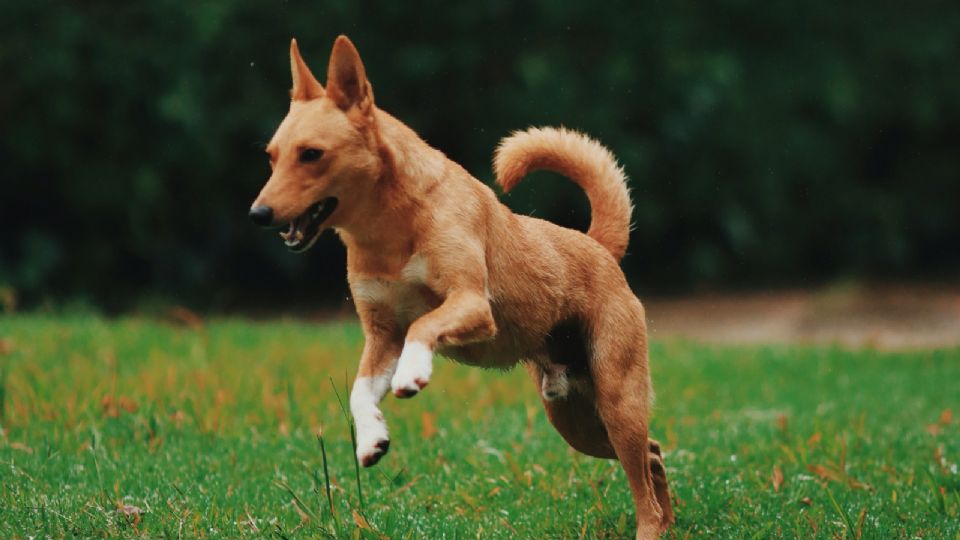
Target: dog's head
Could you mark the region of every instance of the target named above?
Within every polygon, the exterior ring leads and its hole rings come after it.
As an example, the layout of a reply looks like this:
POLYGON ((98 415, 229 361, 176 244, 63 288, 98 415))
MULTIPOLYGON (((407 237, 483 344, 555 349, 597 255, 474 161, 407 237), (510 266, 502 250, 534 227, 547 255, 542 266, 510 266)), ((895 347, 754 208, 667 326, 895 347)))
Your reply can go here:
POLYGON ((303 61, 295 40, 291 41, 290 58, 293 83, 290 109, 266 149, 272 169, 271 175, 250 209, 249 216, 260 226, 288 226, 281 234, 288 248, 299 253, 311 247, 324 229, 348 222, 372 189, 383 167, 378 148, 372 89, 357 50, 347 37, 341 36, 335 41, 328 67, 327 88, 323 87, 303 61))

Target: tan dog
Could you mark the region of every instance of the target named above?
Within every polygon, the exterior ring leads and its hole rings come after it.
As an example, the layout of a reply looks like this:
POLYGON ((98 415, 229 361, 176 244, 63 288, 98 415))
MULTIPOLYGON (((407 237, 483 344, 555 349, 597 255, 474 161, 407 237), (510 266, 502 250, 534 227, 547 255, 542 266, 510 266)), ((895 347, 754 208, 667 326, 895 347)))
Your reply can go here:
POLYGON ((539 388, 550 421, 572 447, 591 456, 619 459, 627 475, 636 506, 637 538, 654 538, 674 520, 659 445, 647 438, 651 396, 644 309, 628 285, 618 263, 627 248, 631 206, 623 172, 605 147, 582 135, 565 129, 530 129, 503 140, 494 159, 498 182, 507 192, 532 169, 548 169, 568 176, 586 191, 592 208, 592 223, 587 234, 510 212, 491 189, 423 141, 402 123, 377 107, 360 58, 352 43, 342 35, 333 46, 325 89, 310 72, 292 41, 290 54, 293 83, 291 108, 267 148, 273 172, 249 212, 259 225, 289 225, 282 235, 291 250, 306 251, 326 227, 335 229, 347 247, 348 279, 366 340, 349 403, 357 426, 357 456, 364 466, 374 465, 389 449, 388 430, 378 404, 389 390, 402 399, 415 395, 429 383, 434 353, 477 366, 507 368, 523 362, 539 388))

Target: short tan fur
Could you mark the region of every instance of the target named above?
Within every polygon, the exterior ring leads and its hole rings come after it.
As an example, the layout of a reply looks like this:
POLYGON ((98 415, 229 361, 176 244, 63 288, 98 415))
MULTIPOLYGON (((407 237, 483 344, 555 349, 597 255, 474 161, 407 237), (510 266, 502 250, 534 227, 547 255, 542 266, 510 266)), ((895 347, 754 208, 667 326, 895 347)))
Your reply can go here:
POLYGON ((358 428, 358 457, 366 467, 374 464, 388 451, 389 435, 379 404, 389 390, 399 397, 412 397, 429 383, 434 352, 474 366, 506 368, 523 363, 540 391, 550 421, 573 448, 596 457, 619 459, 627 475, 636 507, 637 538, 654 538, 674 520, 659 445, 647 437, 652 390, 647 360, 645 310, 628 285, 618 263, 627 249, 631 208, 624 172, 607 149, 579 132, 545 127, 512 134, 499 144, 494 163, 498 183, 508 192, 531 170, 546 169, 565 175, 584 189, 591 203, 592 223, 586 234, 513 212, 499 201, 494 191, 418 137, 411 129, 375 105, 373 90, 355 46, 343 35, 334 42, 325 87, 311 73, 293 40, 290 55, 293 84, 290 109, 267 148, 273 170, 252 208, 269 209, 273 224, 291 224, 287 244, 306 250, 324 229, 333 227, 347 247, 347 275, 366 339, 350 403, 358 428))

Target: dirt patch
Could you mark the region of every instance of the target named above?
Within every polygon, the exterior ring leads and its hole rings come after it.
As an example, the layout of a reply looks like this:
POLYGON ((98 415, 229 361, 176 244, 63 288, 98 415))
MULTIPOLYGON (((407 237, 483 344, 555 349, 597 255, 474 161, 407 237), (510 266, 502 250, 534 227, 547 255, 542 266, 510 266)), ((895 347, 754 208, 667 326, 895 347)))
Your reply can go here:
POLYGON ((960 346, 960 286, 912 285, 844 285, 812 290, 703 295, 669 299, 645 299, 650 330, 653 338, 683 337, 700 341, 723 343, 792 343, 835 344, 848 347, 869 347, 893 350, 960 346))

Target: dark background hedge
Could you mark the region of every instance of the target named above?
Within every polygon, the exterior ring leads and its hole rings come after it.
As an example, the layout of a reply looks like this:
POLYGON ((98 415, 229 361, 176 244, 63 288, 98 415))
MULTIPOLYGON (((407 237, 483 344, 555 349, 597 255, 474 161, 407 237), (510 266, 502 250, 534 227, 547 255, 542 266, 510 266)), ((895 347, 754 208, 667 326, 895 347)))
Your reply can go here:
MULTIPOLYGON (((960 267, 960 8, 957 2, 598 2, 578 4, 565 1, 452 3, 290 2, 56 2, 37 0, 0 3, 0 198, 0 283, 16 290, 23 303, 80 300, 113 309, 129 309, 150 298, 164 298, 207 309, 342 304, 345 294, 344 250, 331 233, 304 257, 288 254, 274 233, 254 229, 244 214, 269 172, 262 148, 287 109, 289 37, 296 36, 315 71, 323 74, 333 37, 346 32, 360 48, 379 103, 484 181, 490 182, 490 153, 508 131, 532 125, 564 125, 586 131, 612 148, 632 178, 636 227, 624 266, 638 291, 676 291, 690 288, 793 285, 847 277, 952 277, 960 267)), ((505 199, 514 209, 582 228, 589 220, 586 200, 574 186, 548 175, 538 175, 505 199)))

